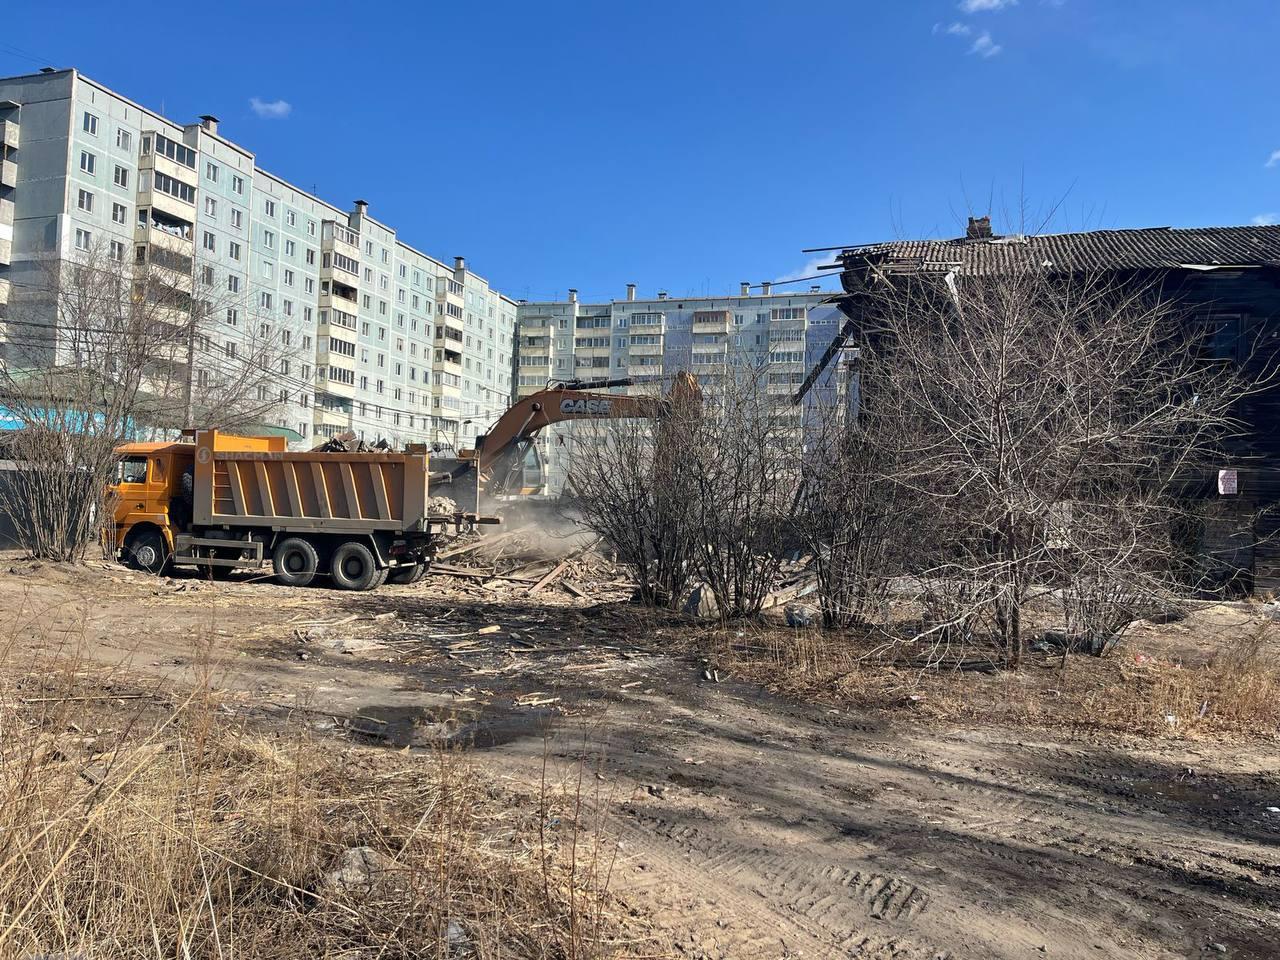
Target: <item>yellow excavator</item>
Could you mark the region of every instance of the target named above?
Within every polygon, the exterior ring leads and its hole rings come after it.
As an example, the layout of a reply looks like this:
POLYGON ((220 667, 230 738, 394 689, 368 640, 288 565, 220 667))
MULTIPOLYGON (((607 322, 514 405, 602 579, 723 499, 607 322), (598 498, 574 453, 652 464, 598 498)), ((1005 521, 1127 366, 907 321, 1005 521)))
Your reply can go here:
POLYGON ((534 440, 539 431, 553 424, 569 421, 636 418, 660 420, 675 408, 687 409, 701 401, 701 391, 695 376, 683 371, 676 374, 666 397, 607 393, 608 388, 629 386, 648 381, 637 378, 553 381, 544 389, 521 399, 501 415, 488 432, 477 437, 475 449, 460 451, 454 464, 445 465, 437 455, 432 464, 446 468, 432 474, 433 489, 475 508, 481 496, 496 497, 537 493, 540 487, 523 484, 526 467, 533 465, 541 475, 541 465, 534 440), (453 493, 434 485, 442 482, 452 484, 453 493))

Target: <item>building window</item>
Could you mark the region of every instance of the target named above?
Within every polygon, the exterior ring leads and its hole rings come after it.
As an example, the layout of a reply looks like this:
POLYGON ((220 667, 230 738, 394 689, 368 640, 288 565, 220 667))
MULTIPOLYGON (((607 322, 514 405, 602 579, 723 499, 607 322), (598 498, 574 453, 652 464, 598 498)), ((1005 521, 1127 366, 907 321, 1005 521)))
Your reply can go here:
POLYGON ((272 279, 274 276, 274 266, 272 262, 268 261, 262 261, 262 273, 265 278, 272 279))
POLYGON ((83 189, 79 189, 78 204, 79 209, 89 212, 93 210, 94 195, 90 192, 83 189))
POLYGON ((315 250, 311 248, 307 248, 305 252, 305 261, 307 265, 315 265, 315 250))
POLYGON ((285 244, 285 255, 292 257, 296 255, 296 245, 294 241, 286 239, 285 244))
POLYGON ((114 170, 114 182, 116 185, 127 189, 129 185, 129 172, 127 168, 119 165, 115 165, 114 170))
POLYGON ((80 170, 90 175, 95 175, 96 171, 96 156, 88 151, 82 151, 80 157, 80 170))
POLYGON ((110 258, 114 261, 123 263, 125 247, 122 242, 113 240, 110 245, 110 258))
POLYGON ((269 231, 263 231, 263 238, 264 246, 268 249, 274 249, 274 243, 275 237, 273 232, 269 231))
POLYGON ((243 178, 237 175, 232 175, 232 191, 239 195, 243 195, 244 189, 244 182, 243 178))
POLYGON ((294 210, 289 210, 286 214, 286 220, 288 225, 292 227, 296 225, 296 214, 294 210))
POLYGON ((206 197, 205 204, 205 212, 209 219, 216 219, 217 213, 217 200, 213 197, 206 197))
POLYGON ((238 325, 238 310, 234 308, 228 308, 226 312, 226 322, 230 325, 234 326, 238 325))
POLYGON ((239 261, 241 258, 241 247, 239 243, 233 242, 229 242, 229 256, 234 260, 239 261))
POLYGON ((117 147, 123 150, 127 151, 131 149, 131 133, 123 128, 117 128, 116 143, 117 147))
POLYGON ((264 291, 260 293, 260 307, 269 310, 272 308, 272 293, 264 291))
POLYGON ((264 200, 264 214, 269 217, 275 218, 275 207, 276 209, 275 201, 268 199, 264 200))
POLYGON ((232 341, 228 341, 224 346, 224 353, 227 358, 235 358, 237 355, 237 349, 236 344, 232 341))
POLYGON ((238 293, 240 290, 240 278, 238 275, 230 274, 228 276, 228 290, 233 293, 238 293))
POLYGON ((242 212, 238 209, 232 208, 230 215, 230 222, 233 229, 240 229, 242 225, 242 212))
POLYGON ((91 235, 89 231, 81 229, 77 229, 75 233, 75 248, 82 251, 89 251, 91 244, 91 235))
POLYGON ((203 234, 203 240, 202 244, 204 249, 212 252, 216 252, 216 240, 214 234, 206 230, 203 234))
POLYGON ((86 111, 83 115, 83 130, 92 135, 96 136, 98 129, 98 117, 86 111))
POLYGON ((157 133, 155 140, 156 152, 194 171, 196 155, 193 149, 157 133))
POLYGON ((215 274, 213 266, 203 266, 201 269, 202 284, 208 287, 212 287, 215 282, 215 274))
POLYGON ((283 274, 283 280, 286 286, 294 286, 294 273, 292 270, 286 269, 283 274))
POLYGON ((208 180, 215 183, 218 181, 218 177, 219 169, 217 165, 211 162, 206 162, 206 168, 205 175, 208 180))

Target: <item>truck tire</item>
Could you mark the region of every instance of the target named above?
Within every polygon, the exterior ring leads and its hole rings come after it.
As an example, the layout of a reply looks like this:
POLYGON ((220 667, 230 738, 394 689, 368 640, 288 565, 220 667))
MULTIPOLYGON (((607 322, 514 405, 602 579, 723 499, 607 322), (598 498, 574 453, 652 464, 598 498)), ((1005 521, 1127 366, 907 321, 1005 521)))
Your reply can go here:
POLYGON ((416 583, 424 577, 427 569, 426 564, 414 564, 416 565, 398 567, 390 570, 386 579, 386 583, 405 585, 416 583))
POLYGON ((125 553, 128 564, 135 569, 154 574, 162 574, 167 567, 170 559, 168 549, 164 539, 158 530, 143 530, 129 538, 125 545, 125 553))
POLYGON ((307 540, 291 536, 279 542, 273 551, 272 560, 276 579, 284 585, 302 587, 309 585, 315 578, 319 565, 319 558, 315 547, 307 540))
POLYGON ((331 576, 335 585, 346 590, 364 591, 374 589, 385 580, 387 571, 378 569, 374 555, 367 545, 358 541, 349 541, 340 545, 333 553, 331 564, 331 576))

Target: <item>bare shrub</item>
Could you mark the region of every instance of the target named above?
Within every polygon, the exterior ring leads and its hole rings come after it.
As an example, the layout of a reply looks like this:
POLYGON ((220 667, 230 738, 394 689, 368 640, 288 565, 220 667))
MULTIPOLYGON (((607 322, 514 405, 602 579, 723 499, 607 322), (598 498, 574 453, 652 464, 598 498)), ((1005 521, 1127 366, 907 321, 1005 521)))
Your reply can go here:
POLYGON ((700 412, 683 433, 687 437, 693 501, 693 562, 698 575, 713 593, 722 620, 756 616, 774 582, 785 553, 800 546, 794 525, 799 503, 802 471, 803 425, 799 410, 791 404, 789 383, 780 391, 771 390, 768 363, 728 363, 709 384, 700 412))
POLYGON ((638 585, 638 598, 645 606, 677 607, 690 580, 693 545, 693 466, 688 456, 690 426, 696 417, 695 400, 676 396, 667 415, 658 423, 636 419, 603 420, 586 424, 575 436, 577 442, 570 455, 571 482, 583 525, 603 538, 619 559, 633 573, 638 585))

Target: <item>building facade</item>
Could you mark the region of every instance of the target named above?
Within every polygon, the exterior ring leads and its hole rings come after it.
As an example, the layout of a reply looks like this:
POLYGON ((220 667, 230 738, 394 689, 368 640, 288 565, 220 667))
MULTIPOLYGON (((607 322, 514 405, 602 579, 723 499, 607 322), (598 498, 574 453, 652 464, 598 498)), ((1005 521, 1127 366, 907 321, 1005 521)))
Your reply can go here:
MULTIPOLYGON (((660 292, 652 299, 637 299, 635 285, 628 285, 625 299, 598 303, 581 303, 573 290, 566 301, 518 303, 517 395, 525 397, 554 381, 639 378, 636 384, 609 389, 619 393, 666 392, 675 373, 686 369, 705 381, 732 363, 767 364, 768 390, 785 403, 800 387, 810 369, 834 339, 844 318, 829 294, 813 288, 800 293, 766 283, 756 288, 744 282, 737 296, 680 298, 660 292)), ((570 421, 543 431, 537 442, 546 473, 547 492, 555 496, 565 488, 572 448, 590 431, 570 421)), ((836 371, 833 367, 807 397, 808 404, 829 397, 836 371)))
POLYGON ((61 363, 54 319, 23 303, 24 291, 39 290, 50 263, 95 254, 159 268, 201 310, 185 375, 192 393, 216 410, 219 387, 233 386, 249 364, 271 370, 248 388, 265 424, 294 431, 298 446, 351 430, 366 439, 467 447, 512 398, 516 306, 455 257, 450 265, 408 245, 361 200, 346 209, 328 203, 258 167, 254 153, 221 135, 216 117, 178 125, 72 70, 48 71, 0 80, 0 306, 6 362, 61 363))

